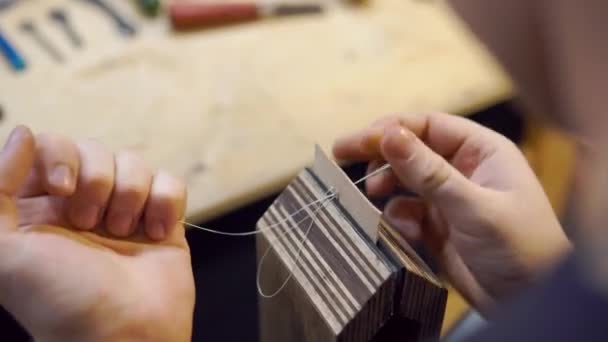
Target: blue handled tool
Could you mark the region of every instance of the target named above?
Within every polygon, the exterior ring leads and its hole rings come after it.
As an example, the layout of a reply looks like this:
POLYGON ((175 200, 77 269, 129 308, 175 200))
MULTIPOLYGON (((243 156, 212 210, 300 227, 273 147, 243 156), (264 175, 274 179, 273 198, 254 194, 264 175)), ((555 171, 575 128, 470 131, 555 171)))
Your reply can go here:
POLYGON ((4 36, 0 30, 0 53, 4 55, 11 67, 16 71, 24 71, 27 65, 24 59, 21 55, 5 36, 4 36))

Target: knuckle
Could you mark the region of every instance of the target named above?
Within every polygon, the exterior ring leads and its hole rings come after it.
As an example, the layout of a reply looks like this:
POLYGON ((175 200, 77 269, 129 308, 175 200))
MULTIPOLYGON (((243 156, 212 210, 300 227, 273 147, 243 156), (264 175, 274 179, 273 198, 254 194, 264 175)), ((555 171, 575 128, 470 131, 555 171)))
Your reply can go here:
POLYGON ((152 176, 152 172, 148 165, 143 158, 138 154, 134 152, 130 151, 119 151, 115 156, 117 167, 118 172, 127 175, 132 175, 137 174, 143 182, 147 182, 148 179, 152 176))
POLYGON ((55 133, 43 132, 42 133, 38 133, 36 136, 36 140, 39 146, 41 147, 45 147, 49 145, 66 144, 71 144, 71 140, 61 135, 55 133))
POLYGON ((77 142, 77 146, 82 150, 83 149, 87 150, 91 149, 103 151, 107 151, 107 150, 104 144, 97 140, 92 138, 87 138, 77 142))
POLYGON ((443 184, 447 179, 449 175, 450 170, 447 166, 447 162, 438 156, 434 156, 433 158, 429 158, 423 170, 422 175, 421 182, 421 186, 424 191, 431 192, 435 190, 443 184))
POLYGON ((49 141, 53 140, 53 138, 57 135, 47 132, 40 132, 42 133, 37 133, 35 137, 37 141, 38 142, 42 143, 46 143, 49 141))
POLYGON ((108 173, 104 172, 100 170, 95 170, 90 172, 87 176, 80 179, 79 182, 83 186, 96 190, 102 190, 111 189, 113 186, 113 182, 112 175, 108 173))
POLYGON ((176 203, 181 201, 185 199, 185 192, 178 191, 167 189, 169 188, 164 188, 154 194, 155 200, 156 201, 160 203, 167 204, 176 203))
POLYGON ((133 201, 141 201, 146 199, 148 193, 148 189, 145 185, 141 184, 129 183, 131 184, 124 184, 116 189, 116 196, 121 198, 121 199, 133 201))
POLYGON ((122 161, 130 163, 144 163, 144 159, 137 153, 133 151, 127 150, 121 150, 117 152, 116 153, 116 159, 122 161))
POLYGON ((72 140, 57 134, 49 133, 40 133, 35 137, 36 148, 39 154, 39 158, 44 162, 51 162, 56 159, 77 158, 78 155, 76 147, 72 140))
POLYGON ((152 198, 150 202, 153 206, 160 207, 165 207, 176 208, 180 210, 182 209, 186 202, 187 195, 185 190, 180 191, 165 189, 154 193, 152 198))

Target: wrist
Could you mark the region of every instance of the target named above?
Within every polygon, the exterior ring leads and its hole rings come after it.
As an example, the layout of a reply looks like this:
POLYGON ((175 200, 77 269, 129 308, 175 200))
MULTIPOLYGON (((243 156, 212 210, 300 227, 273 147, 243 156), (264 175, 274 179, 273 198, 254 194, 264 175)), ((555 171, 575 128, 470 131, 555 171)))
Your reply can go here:
POLYGON ((175 321, 165 320, 161 322, 153 321, 132 322, 125 324, 112 324, 110 318, 108 324, 101 323, 86 329, 75 329, 49 332, 40 334, 32 333, 33 340, 37 342, 69 342, 73 341, 84 342, 103 342, 110 341, 117 342, 140 341, 168 341, 185 342, 191 340, 191 321, 189 325, 184 325, 175 324, 175 321))

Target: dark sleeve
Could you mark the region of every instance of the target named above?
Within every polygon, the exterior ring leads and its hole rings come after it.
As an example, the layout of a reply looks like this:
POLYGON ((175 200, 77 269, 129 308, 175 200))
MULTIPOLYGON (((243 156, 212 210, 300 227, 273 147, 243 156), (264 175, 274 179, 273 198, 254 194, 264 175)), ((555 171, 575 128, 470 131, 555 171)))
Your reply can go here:
POLYGON ((538 286, 529 290, 520 297, 505 305, 482 331, 468 339, 467 342, 490 341, 519 341, 523 342, 554 341, 608 341, 608 297, 597 292, 587 285, 578 266, 577 257, 572 255, 538 286))

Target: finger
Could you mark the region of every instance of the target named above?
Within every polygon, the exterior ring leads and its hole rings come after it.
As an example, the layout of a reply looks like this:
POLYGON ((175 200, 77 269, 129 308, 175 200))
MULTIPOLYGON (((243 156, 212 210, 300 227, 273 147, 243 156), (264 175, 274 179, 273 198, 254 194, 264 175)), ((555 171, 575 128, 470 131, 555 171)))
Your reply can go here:
POLYGON ((387 129, 381 143, 382 154, 391 165, 393 170, 402 184, 416 193, 428 199, 436 200, 440 203, 448 204, 452 201, 471 197, 474 185, 455 169, 442 157, 427 146, 410 131, 402 127, 395 126, 387 129))
POLYGON ((17 212, 14 197, 24 183, 28 174, 33 166, 35 155, 35 140, 30 130, 23 126, 17 126, 12 132, 0 154, 0 230, 5 231, 15 229, 17 225, 17 212))
POLYGON ((401 126, 409 130, 421 139, 433 150, 440 155, 449 159, 468 139, 477 139, 479 146, 492 149, 500 138, 498 134, 466 118, 444 113, 424 113, 389 117, 379 121, 369 128, 338 140, 334 145, 333 151, 336 158, 342 160, 350 160, 357 161, 374 159, 381 153, 379 144, 385 131, 392 126, 401 126))
POLYGON ((45 225, 66 226, 70 223, 65 219, 65 209, 67 201, 66 197, 50 196, 39 196, 37 197, 21 198, 17 200, 18 218, 18 226, 21 227, 33 225, 45 225))
MULTIPOLYGON (((385 196, 389 194, 397 187, 398 183, 397 179, 391 170, 387 170, 365 180, 366 182, 366 190, 367 194, 371 197, 381 197, 385 196)), ((368 167, 367 174, 369 174, 385 164, 387 162, 377 160, 369 163, 368 167)))
POLYGON ((422 200, 414 198, 402 196, 398 196, 391 199, 386 206, 384 210, 384 216, 389 223, 401 233, 406 240, 411 241, 417 241, 421 239, 422 233, 422 223, 425 215, 426 207, 422 200))
POLYGON ((38 170, 34 162, 34 166, 31 170, 24 184, 18 192, 17 197, 23 198, 40 196, 46 194, 46 190, 45 190, 40 178, 38 174, 38 170))
POLYGON ((352 134, 337 139, 333 147, 333 153, 336 159, 347 161, 367 161, 381 158, 381 152, 379 148, 379 144, 385 128, 390 125, 398 124, 400 118, 396 115, 392 115, 380 119, 371 124, 369 127, 352 134))
POLYGON ((382 137, 384 131, 384 127, 370 127, 351 135, 339 138, 334 144, 332 153, 336 159, 344 161, 366 161, 378 159, 381 159, 381 154, 379 148, 379 143, 382 137))
MULTIPOLYGON (((75 190, 79 168, 79 156, 77 147, 71 140, 54 134, 43 133, 36 136, 37 156, 37 162, 38 171, 36 175, 39 177, 39 182, 44 190, 50 194, 61 196, 68 196, 73 194, 75 190)), ((32 184, 36 184, 35 180, 32 184)))
POLYGON ((121 152, 116 155, 115 161, 116 169, 114 191, 111 198, 106 219, 106 229, 115 236, 120 237, 126 237, 132 234, 136 228, 148 197, 152 181, 152 173, 143 159, 136 154, 131 152, 121 152))
POLYGON ((68 217, 70 222, 78 229, 89 230, 95 227, 100 221, 103 215, 104 210, 111 195, 114 183, 114 156, 101 144, 92 140, 88 140, 77 143, 77 147, 79 152, 80 166, 80 171, 78 177, 78 185, 74 195, 69 199, 68 217))
POLYGON ((162 240, 171 233, 169 230, 174 228, 178 222, 183 216, 185 211, 187 195, 185 185, 179 180, 165 172, 158 172, 154 177, 148 202, 146 207, 145 226, 145 230, 150 239, 157 240, 162 240))

